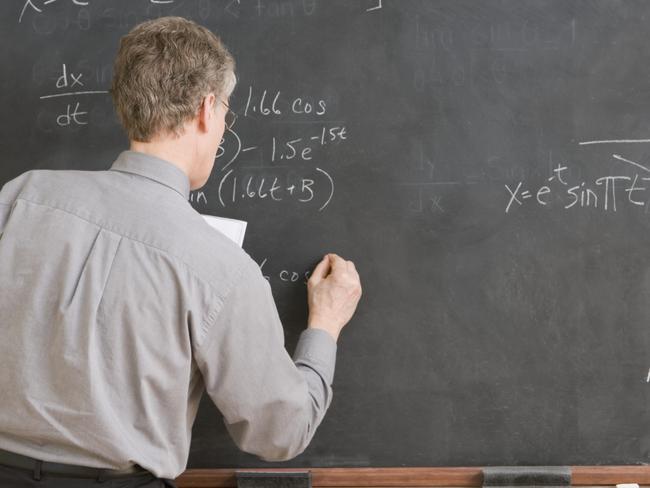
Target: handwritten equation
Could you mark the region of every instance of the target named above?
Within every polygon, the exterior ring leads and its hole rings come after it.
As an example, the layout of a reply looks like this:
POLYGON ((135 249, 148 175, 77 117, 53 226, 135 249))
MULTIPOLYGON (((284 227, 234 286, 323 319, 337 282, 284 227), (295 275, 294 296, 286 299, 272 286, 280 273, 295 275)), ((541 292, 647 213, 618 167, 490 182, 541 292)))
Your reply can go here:
POLYGON ((65 108, 62 107, 56 116, 55 122, 58 127, 81 126, 88 125, 88 111, 84 108, 85 100, 88 96, 104 95, 108 94, 108 90, 103 90, 87 89, 82 72, 75 72, 69 69, 64 62, 61 66, 60 74, 53 85, 53 92, 40 96, 40 100, 51 100, 55 103, 57 99, 64 99, 65 108))
POLYGON ((533 51, 561 51, 575 45, 578 35, 578 27, 575 17, 567 21, 547 23, 526 19, 510 20, 499 22, 483 22, 471 23, 459 29, 441 23, 433 16, 418 13, 413 20, 412 46, 414 54, 419 61, 413 65, 412 86, 418 92, 430 92, 452 87, 461 89, 480 86, 488 82, 496 86, 503 86, 522 76, 522 69, 533 70, 540 69, 527 54, 533 51))
MULTIPOLYGON (((30 19, 37 34, 51 34, 57 27, 64 29, 74 26, 82 30, 88 30, 96 20, 109 21, 111 25, 125 27, 147 19, 165 15, 181 15, 190 19, 204 22, 212 18, 219 18, 224 14, 236 19, 243 17, 252 17, 274 19, 282 18, 309 17, 313 15, 320 9, 324 8, 325 2, 317 0, 298 0, 293 2, 273 0, 232 0, 217 3, 210 0, 198 0, 191 5, 192 9, 188 11, 186 2, 179 0, 135 0, 131 3, 136 7, 144 5, 148 7, 141 12, 133 11, 122 11, 109 6, 103 9, 93 18, 88 8, 91 4, 90 0, 23 0, 22 6, 17 14, 17 23, 25 23, 30 19), (65 20, 44 23, 39 21, 51 14, 55 5, 69 5, 76 9, 77 19, 73 21, 65 20), (182 12, 177 11, 179 7, 184 7, 182 12), (138 12, 143 17, 137 17, 138 12)), ((359 7, 360 13, 382 11, 384 0, 365 0, 359 7)))
POLYGON ((277 270, 269 271, 268 261, 268 257, 266 257, 258 264, 261 270, 265 279, 271 282, 277 280, 282 283, 291 284, 299 284, 306 285, 311 274, 311 270, 299 270, 286 269, 286 268, 277 270))
MULTIPOLYGON (((240 134, 239 126, 227 128, 217 153, 215 171, 218 176, 216 199, 221 207, 230 207, 247 200, 274 202, 290 201, 311 205, 318 211, 324 210, 331 202, 335 192, 334 178, 324 161, 328 148, 339 146, 348 142, 349 135, 346 124, 342 121, 329 119, 328 101, 323 98, 304 96, 287 96, 279 90, 257 89, 251 85, 246 91, 246 101, 243 105, 243 117, 238 118, 236 124, 255 124, 274 127, 271 133, 267 130, 249 131, 244 132, 258 134, 259 140, 250 142, 240 134), (286 136, 289 132, 295 136, 286 136)), ((209 197, 204 194, 203 198, 206 202, 209 197)))
POLYGON ((263 200, 267 198, 271 201, 279 202, 288 199, 293 199, 301 204, 313 201, 320 201, 318 211, 322 211, 330 202, 334 194, 334 181, 328 172, 320 168, 315 168, 315 172, 307 176, 288 175, 284 178, 275 176, 271 178, 260 176, 248 175, 238 179, 233 170, 228 171, 220 180, 218 194, 220 204, 224 207, 246 199, 256 199, 263 200))
MULTIPOLYGON (((624 205, 647 208, 650 204, 650 167, 625 157, 619 154, 614 153, 610 156, 615 161, 632 168, 636 171, 633 175, 625 174, 606 174, 587 181, 572 181, 566 176, 570 166, 559 164, 554 168, 544 184, 532 187, 523 180, 511 185, 506 183, 507 202, 504 213, 511 213, 517 208, 532 204, 541 207, 551 207, 558 201, 564 210, 575 208, 589 208, 596 209, 606 212, 616 212, 624 205)), ((625 144, 650 143, 648 139, 641 139, 633 140, 603 140, 585 141, 578 144, 582 146, 597 144, 625 144)))
MULTIPOLYGON (((328 119, 330 105, 327 99, 304 96, 284 97, 280 91, 274 91, 270 97, 269 90, 257 91, 250 85, 243 109, 243 116, 238 119, 238 127, 228 127, 217 151, 214 174, 218 177, 216 196, 205 192, 191 194, 198 204, 207 204, 209 199, 215 198, 222 207, 229 207, 245 200, 277 202, 290 200, 300 204, 311 204, 320 212, 330 204, 335 191, 334 177, 323 162, 327 149, 347 143, 350 134, 344 121, 328 119), (240 132, 240 127, 258 123, 256 130, 241 133, 258 135, 259 140, 249 142, 240 132)), ((106 82, 105 70, 88 66, 86 62, 74 66, 64 62, 57 65, 50 63, 46 66, 34 68, 34 80, 45 87, 39 99, 42 104, 37 117, 37 126, 43 131, 79 129, 92 124, 117 124, 115 119, 102 111, 108 103, 105 99, 101 104, 93 103, 96 97, 106 97, 108 90, 96 88, 98 81, 106 82), (93 109, 99 113, 91 119, 93 109)))

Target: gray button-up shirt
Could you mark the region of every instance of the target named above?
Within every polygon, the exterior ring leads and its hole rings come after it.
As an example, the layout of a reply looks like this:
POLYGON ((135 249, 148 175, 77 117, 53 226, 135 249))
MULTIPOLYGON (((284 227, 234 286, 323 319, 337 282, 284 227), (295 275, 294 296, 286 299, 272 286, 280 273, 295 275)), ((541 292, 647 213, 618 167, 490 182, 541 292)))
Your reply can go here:
POLYGON ((87 466, 122 469, 136 463, 160 477, 174 478, 184 471, 188 458, 192 427, 204 389, 222 413, 229 433, 240 448, 268 460, 286 460, 305 450, 331 401, 337 343, 324 330, 308 329, 302 333, 292 361, 284 347, 284 335, 270 289, 257 264, 244 251, 207 224, 188 202, 189 180, 180 169, 167 161, 133 151, 124 151, 108 171, 30 171, 5 184, 0 193, 0 448, 43 460, 87 466))

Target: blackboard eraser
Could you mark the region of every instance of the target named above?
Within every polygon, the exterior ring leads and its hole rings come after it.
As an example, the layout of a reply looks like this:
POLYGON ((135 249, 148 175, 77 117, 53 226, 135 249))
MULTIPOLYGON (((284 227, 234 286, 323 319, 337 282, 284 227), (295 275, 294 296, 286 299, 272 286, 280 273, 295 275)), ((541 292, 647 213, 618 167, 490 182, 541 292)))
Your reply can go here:
POLYGON ((295 472, 274 472, 252 471, 248 472, 244 471, 236 471, 237 488, 311 488, 312 484, 311 477, 311 473, 307 471, 295 472))
POLYGON ((489 467, 483 468, 483 487, 541 486, 544 487, 567 487, 571 485, 571 471, 570 467, 558 466, 534 466, 530 467, 516 466, 505 466, 501 467, 489 467))

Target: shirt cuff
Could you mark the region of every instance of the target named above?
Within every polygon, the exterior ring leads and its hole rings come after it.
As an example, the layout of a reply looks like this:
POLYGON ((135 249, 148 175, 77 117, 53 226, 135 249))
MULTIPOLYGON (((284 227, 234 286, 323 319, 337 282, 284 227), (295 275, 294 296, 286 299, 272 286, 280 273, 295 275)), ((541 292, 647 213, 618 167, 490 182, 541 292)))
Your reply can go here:
POLYGON ((314 370, 331 386, 333 381, 336 360, 337 344, 331 335, 323 329, 307 328, 301 334, 294 353, 293 359, 295 363, 305 365, 314 370))

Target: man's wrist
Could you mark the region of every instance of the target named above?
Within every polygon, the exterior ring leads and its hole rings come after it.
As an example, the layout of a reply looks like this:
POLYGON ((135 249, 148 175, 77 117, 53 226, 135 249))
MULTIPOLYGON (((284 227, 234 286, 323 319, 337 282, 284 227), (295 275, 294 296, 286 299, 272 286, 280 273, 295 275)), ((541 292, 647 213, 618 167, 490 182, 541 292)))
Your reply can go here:
POLYGON ((317 329, 322 330, 326 332, 333 338, 336 343, 340 332, 340 329, 329 326, 329 327, 319 322, 315 322, 309 321, 308 326, 309 329, 317 329))

